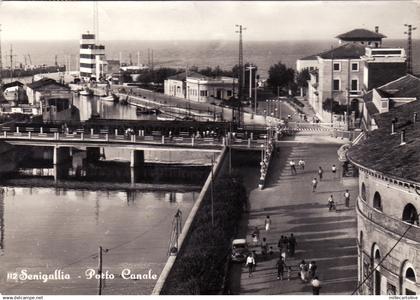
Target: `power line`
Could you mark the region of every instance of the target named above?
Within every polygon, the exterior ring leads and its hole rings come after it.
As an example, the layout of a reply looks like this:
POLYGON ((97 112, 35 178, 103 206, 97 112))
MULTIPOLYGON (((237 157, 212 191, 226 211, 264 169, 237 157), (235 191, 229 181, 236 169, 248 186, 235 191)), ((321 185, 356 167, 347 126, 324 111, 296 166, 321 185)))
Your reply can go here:
MULTIPOLYGON (((366 277, 355 289, 352 293, 351 295, 354 295, 359 289, 372 275, 376 270, 377 268, 381 266, 384 261, 390 254, 393 250, 399 243, 404 237, 407 233, 413 226, 413 224, 410 224, 403 234, 400 237, 394 245, 386 254, 381 261, 377 264, 375 268, 373 268, 369 274, 366 277)), ((420 214, 418 214, 417 217, 420 216, 420 214)))

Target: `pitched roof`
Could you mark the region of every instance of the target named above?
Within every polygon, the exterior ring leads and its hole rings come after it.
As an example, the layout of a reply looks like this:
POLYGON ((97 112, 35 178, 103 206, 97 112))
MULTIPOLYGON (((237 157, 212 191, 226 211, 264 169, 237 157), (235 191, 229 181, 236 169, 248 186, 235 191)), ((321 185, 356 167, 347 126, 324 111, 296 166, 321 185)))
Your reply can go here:
POLYGON ((347 44, 342 45, 331 50, 320 53, 320 54, 317 55, 325 59, 355 59, 359 58, 363 55, 365 54, 365 47, 362 45, 351 43, 345 43, 347 44))
POLYGON ((5 90, 10 87, 18 86, 22 87, 23 85, 23 83, 19 81, 14 81, 12 82, 3 84, 2 89, 5 90))
POLYGON ((314 55, 310 55, 299 59, 300 60, 317 60, 317 56, 319 55, 315 54, 314 55))
POLYGON ((416 112, 420 115, 420 99, 398 107, 389 112, 377 115, 375 120, 379 128, 373 132, 369 132, 367 139, 354 146, 349 149, 348 156, 351 161, 376 171, 395 177, 418 183, 420 183, 420 152, 420 121, 413 123, 413 113, 416 112), (398 119, 396 126, 396 130, 399 134, 391 135, 391 123, 394 118, 398 119), (400 134, 399 133, 403 128, 406 132, 406 144, 401 146, 400 134))
POLYGON ((178 73, 167 78, 169 79, 183 81, 187 80, 186 79, 186 72, 182 72, 178 73))
POLYGON ((361 40, 378 39, 386 38, 386 36, 380 33, 361 28, 357 29, 355 29, 337 36, 335 37, 344 40, 348 39, 351 40, 357 39, 361 40))
POLYGON ((408 73, 407 75, 399 78, 386 84, 381 86, 377 89, 381 96, 385 97, 400 98, 416 98, 420 101, 420 79, 408 73))
POLYGON ((30 89, 36 90, 48 85, 52 85, 51 84, 58 86, 65 87, 65 86, 59 83, 53 79, 49 78, 43 78, 41 79, 33 82, 27 85, 27 87, 32 88, 30 89))

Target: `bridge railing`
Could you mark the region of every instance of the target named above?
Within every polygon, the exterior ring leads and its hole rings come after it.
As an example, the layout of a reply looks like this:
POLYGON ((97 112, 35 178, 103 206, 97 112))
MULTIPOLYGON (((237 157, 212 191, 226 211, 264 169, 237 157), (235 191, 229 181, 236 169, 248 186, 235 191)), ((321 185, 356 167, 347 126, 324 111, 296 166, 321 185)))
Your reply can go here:
POLYGON ((259 148, 261 144, 267 143, 265 139, 258 138, 254 139, 244 137, 240 138, 210 137, 167 136, 159 135, 145 135, 145 136, 130 134, 118 134, 118 132, 111 134, 103 132, 88 134, 84 132, 63 133, 57 132, 41 132, 27 131, 23 132, 19 131, 13 132, 3 131, 0 135, 0 140, 19 140, 42 141, 59 141, 84 142, 124 143, 129 144, 164 144, 190 146, 213 146, 217 147, 230 145, 230 146, 242 148, 259 148))

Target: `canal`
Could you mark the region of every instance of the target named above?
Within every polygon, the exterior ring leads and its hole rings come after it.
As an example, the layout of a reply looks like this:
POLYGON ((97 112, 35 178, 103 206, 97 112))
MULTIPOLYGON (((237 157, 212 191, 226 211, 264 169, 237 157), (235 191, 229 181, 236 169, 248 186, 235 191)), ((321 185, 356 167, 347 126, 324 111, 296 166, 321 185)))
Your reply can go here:
POLYGON ((168 245, 171 233, 173 217, 180 209, 185 222, 209 171, 208 163, 213 155, 208 153, 192 155, 158 152, 145 153, 146 162, 134 185, 129 180, 130 167, 127 161, 128 153, 125 149, 103 149, 106 159, 88 161, 83 150, 74 151, 70 162, 61 166, 65 175, 58 178, 54 175, 54 167, 51 163, 51 149, 26 147, 17 149, 22 157, 15 172, 0 182, 0 290, 2 294, 19 294, 64 295, 68 294, 87 295, 97 294, 97 280, 85 272, 98 269, 98 247, 103 246, 103 272, 108 275, 104 281, 103 294, 120 294, 127 295, 150 294, 167 258, 168 245), (140 275, 141 279, 123 278, 122 271, 140 275), (86 174, 92 174, 91 169, 96 170, 95 177, 90 179, 86 174), (29 274, 34 278, 30 279, 25 274, 29 274), (171 174, 162 177, 158 174, 171 174), (183 164, 174 163, 184 160, 183 164), (82 171, 76 172, 78 166, 82 171), (172 168, 171 173, 166 170, 172 168))

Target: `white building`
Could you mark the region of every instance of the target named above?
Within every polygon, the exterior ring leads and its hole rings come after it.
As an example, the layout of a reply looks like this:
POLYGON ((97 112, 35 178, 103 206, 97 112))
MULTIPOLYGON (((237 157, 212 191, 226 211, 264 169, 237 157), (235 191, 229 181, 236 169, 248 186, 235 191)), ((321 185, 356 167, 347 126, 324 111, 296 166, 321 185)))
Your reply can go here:
POLYGON ((95 35, 87 33, 82 35, 80 42, 80 75, 83 79, 88 80, 92 78, 99 79, 103 75, 104 69, 105 50, 105 46, 101 45, 96 45, 95 35))
POLYGON ((170 77, 164 82, 164 93, 167 95, 183 98, 194 101, 201 102, 207 102, 212 99, 228 100, 236 94, 238 82, 236 78, 220 76, 222 77, 209 77, 195 72, 187 73, 183 72, 170 77))

